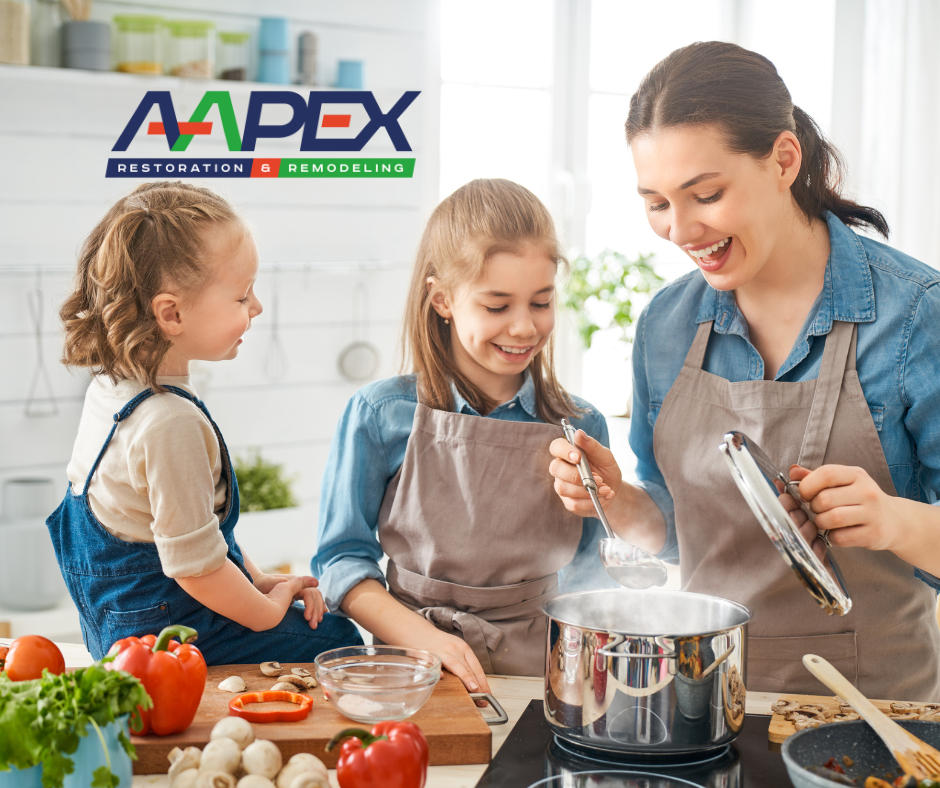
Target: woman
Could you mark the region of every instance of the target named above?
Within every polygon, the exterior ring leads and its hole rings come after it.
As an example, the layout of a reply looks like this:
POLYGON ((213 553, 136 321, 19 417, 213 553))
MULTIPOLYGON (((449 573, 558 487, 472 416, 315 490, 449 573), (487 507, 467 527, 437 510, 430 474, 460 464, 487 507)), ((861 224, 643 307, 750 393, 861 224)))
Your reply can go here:
MULTIPOLYGON (((811 119, 795 105, 771 62, 760 55, 723 42, 697 43, 673 52, 648 74, 631 100, 626 130, 652 229, 684 250, 700 269, 661 289, 638 322, 634 351, 634 411, 630 440, 638 460, 636 485, 626 484, 611 453, 579 432, 578 444, 604 483, 605 507, 613 527, 624 539, 680 563, 683 589, 730 598, 751 608, 747 685, 755 691, 820 692, 821 687, 800 664, 805 652, 826 657, 868 696, 922 701, 940 699, 940 635, 935 614, 940 570, 940 508, 931 505, 940 490, 940 377, 936 373, 940 319, 940 273, 887 246, 856 234, 850 227, 869 227, 887 237, 885 217, 838 195, 840 160, 811 119), (717 447, 728 430, 745 431, 781 468, 788 468, 816 515, 816 527, 827 529, 854 604, 849 615, 827 617, 794 576, 760 528, 718 456, 717 447)), ((570 510, 588 517, 592 508, 573 465, 579 454, 561 439, 552 444, 555 489, 570 510)), ((803 518, 801 530, 811 543, 817 528, 803 518)))

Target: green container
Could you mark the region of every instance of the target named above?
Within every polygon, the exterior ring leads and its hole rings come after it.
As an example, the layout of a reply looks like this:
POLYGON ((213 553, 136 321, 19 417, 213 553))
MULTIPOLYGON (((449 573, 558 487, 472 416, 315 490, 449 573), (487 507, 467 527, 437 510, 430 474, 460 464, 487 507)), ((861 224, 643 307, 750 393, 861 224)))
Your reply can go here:
POLYGON ((168 32, 166 73, 175 76, 191 78, 213 78, 215 74, 215 26, 213 22, 202 20, 168 20, 165 25, 168 32))
POLYGON ((115 26, 115 70, 120 72, 159 75, 163 73, 163 29, 164 21, 162 17, 149 15, 118 15, 113 18, 115 26))

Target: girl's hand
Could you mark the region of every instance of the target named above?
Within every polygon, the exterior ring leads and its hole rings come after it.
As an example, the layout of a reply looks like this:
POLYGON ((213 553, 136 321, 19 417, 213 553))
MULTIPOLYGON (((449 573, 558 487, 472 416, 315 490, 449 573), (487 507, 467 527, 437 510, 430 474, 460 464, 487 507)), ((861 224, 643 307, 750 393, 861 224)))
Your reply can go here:
POLYGON ((611 451, 579 429, 575 434, 576 449, 565 438, 558 438, 551 443, 550 450, 554 457, 549 468, 550 472, 555 479, 554 488, 568 510, 584 517, 597 516, 588 492, 583 486, 577 464, 583 451, 591 467, 598 486, 598 495, 605 509, 621 487, 622 473, 611 451))
POLYGON ((491 692, 483 670, 473 651, 465 641, 454 635, 435 629, 433 634, 422 638, 421 648, 436 654, 441 660, 444 667, 459 678, 470 692, 491 692))
MULTIPOLYGON (((271 592, 279 586, 296 580, 303 581, 299 591, 293 594, 291 601, 300 601, 304 603, 305 611, 305 618, 314 630, 321 621, 326 611, 325 601, 317 588, 318 580, 311 576, 299 576, 276 574, 260 574, 254 582, 255 587, 270 598, 276 598, 271 592)), ((279 601, 286 596, 286 589, 280 589, 276 597, 279 601)))
POLYGON ((893 550, 897 536, 895 532, 897 519, 892 514, 893 498, 883 491, 863 468, 838 465, 824 465, 812 472, 797 465, 790 468, 791 479, 799 482, 800 495, 809 502, 820 530, 829 530, 829 539, 832 544, 841 547, 862 547, 872 550, 893 550))

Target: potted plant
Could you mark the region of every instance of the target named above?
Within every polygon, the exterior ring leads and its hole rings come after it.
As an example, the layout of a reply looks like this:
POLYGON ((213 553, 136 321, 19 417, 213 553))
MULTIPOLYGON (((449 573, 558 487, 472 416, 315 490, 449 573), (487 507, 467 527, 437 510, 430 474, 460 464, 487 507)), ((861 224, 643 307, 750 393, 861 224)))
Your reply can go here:
POLYGON ((126 672, 105 669, 110 657, 88 666, 56 675, 45 669, 41 679, 14 681, 0 672, 0 788, 129 788, 132 781, 131 760, 136 757, 128 735, 128 720, 138 707, 150 708, 150 700, 140 681, 126 672))
POLYGON ((239 490, 239 521, 236 531, 236 537, 239 544, 262 570, 283 569, 291 563, 308 559, 312 556, 316 546, 314 518, 306 516, 293 490, 297 476, 287 476, 282 465, 266 460, 257 449, 251 449, 246 456, 235 457, 234 468, 239 490))
MULTIPOLYGON (((633 339, 633 325, 652 295, 665 281, 651 266, 653 255, 640 255, 631 260, 621 253, 607 249, 592 259, 581 254, 573 261, 565 294, 564 305, 572 315, 584 348, 590 348, 596 331, 617 327, 621 330, 620 339, 629 346, 633 339)), ((629 394, 627 411, 624 415, 629 416, 629 394)))

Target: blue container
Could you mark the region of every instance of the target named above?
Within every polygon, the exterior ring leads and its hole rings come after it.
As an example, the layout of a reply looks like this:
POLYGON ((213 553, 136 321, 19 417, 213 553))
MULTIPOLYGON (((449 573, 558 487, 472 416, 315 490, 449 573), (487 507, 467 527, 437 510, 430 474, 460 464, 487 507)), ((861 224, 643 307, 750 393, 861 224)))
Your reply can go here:
POLYGON ((337 76, 336 80, 335 87, 351 90, 364 90, 364 65, 363 61, 355 60, 340 60, 338 64, 337 76))
POLYGON ((259 60, 259 64, 257 77, 257 81, 261 83, 278 84, 291 84, 289 61, 287 53, 271 53, 261 52, 259 60))
POLYGON ((262 18, 259 34, 259 64, 257 82, 273 84, 291 84, 289 53, 288 20, 284 18, 262 18))
POLYGON ((41 778, 42 776, 41 764, 29 769, 22 770, 14 769, 4 772, 0 772, 0 788, 42 788, 41 778))
MULTIPOLYGON (((65 777, 64 788, 90 788, 94 770, 107 765, 100 738, 93 726, 89 725, 87 729, 87 735, 81 739, 77 750, 71 757, 75 767, 73 773, 65 777)), ((111 771, 120 778, 119 788, 132 788, 132 761, 118 740, 118 733, 121 728, 129 738, 128 717, 125 716, 101 729, 110 757, 111 771)))
MULTIPOLYGON (((64 778, 64 788, 90 788, 94 770, 107 765, 100 739, 93 726, 88 726, 87 735, 81 739, 77 751, 69 757, 74 761, 74 771, 64 778)), ((128 717, 124 717, 119 720, 104 727, 101 731, 108 748, 112 772, 120 778, 119 788, 132 788, 132 762, 118 740, 118 731, 122 728, 129 737, 128 717)), ((42 766, 38 765, 29 769, 0 772, 0 788, 42 788, 42 766)))
POLYGON ((259 35, 259 49, 262 53, 267 52, 281 52, 285 54, 289 51, 288 18, 262 18, 259 35))

